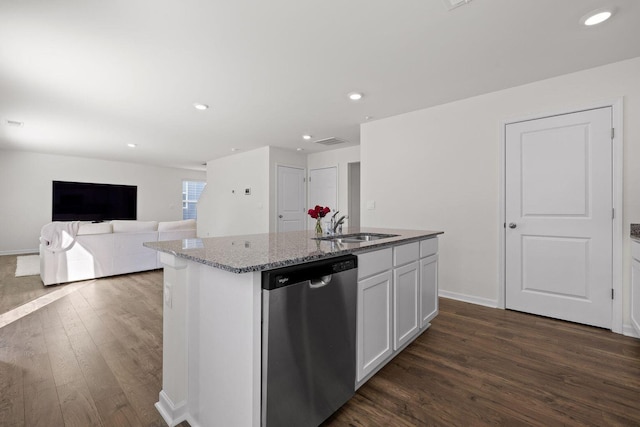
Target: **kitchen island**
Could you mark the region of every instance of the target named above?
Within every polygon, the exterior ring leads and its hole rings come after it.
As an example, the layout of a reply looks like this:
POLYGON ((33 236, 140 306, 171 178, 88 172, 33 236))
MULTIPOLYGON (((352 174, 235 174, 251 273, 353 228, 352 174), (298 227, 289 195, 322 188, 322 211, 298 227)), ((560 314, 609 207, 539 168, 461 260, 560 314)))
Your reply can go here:
MULTIPOLYGON (((344 234, 361 233, 392 234, 390 238, 354 243, 347 240, 316 240, 314 231, 291 232, 144 243, 147 247, 157 250, 164 268, 163 350, 163 387, 156 407, 170 427, 186 420, 193 426, 260 426, 261 372, 262 271, 350 254, 363 258, 362 274, 358 274, 358 284, 369 289, 382 289, 376 284, 382 284, 387 291, 379 294, 392 299, 391 284, 396 273, 399 283, 410 283, 401 277, 415 277, 415 297, 408 305, 415 305, 416 325, 408 332, 395 334, 396 341, 388 340, 389 351, 376 355, 379 360, 359 362, 358 386, 412 340, 424 328, 425 322, 418 321, 419 291, 417 281, 421 261, 437 257, 437 236, 443 232, 370 228, 344 230, 344 234), (404 274, 411 269, 415 274, 404 274)), ((403 311, 388 306, 385 312, 390 322, 403 311)), ((405 296, 398 295, 397 300, 401 303, 408 301, 405 296)), ((358 354, 359 359, 366 358, 365 350, 358 354)), ((435 312, 426 317, 420 316, 423 321, 434 316, 435 312)), ((400 318, 396 325, 408 324, 400 318)))

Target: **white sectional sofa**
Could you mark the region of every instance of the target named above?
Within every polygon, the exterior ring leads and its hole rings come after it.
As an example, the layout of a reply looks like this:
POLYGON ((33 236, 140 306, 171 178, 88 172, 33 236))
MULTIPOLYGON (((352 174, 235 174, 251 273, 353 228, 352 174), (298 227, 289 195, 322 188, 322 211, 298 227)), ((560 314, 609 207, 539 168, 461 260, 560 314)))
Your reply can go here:
POLYGON ((196 237, 196 220, 172 221, 168 222, 146 221, 115 221, 100 223, 80 223, 74 243, 67 249, 53 252, 40 244, 40 275, 45 286, 56 284, 149 270, 161 268, 158 253, 143 246, 144 242, 186 239, 196 237))

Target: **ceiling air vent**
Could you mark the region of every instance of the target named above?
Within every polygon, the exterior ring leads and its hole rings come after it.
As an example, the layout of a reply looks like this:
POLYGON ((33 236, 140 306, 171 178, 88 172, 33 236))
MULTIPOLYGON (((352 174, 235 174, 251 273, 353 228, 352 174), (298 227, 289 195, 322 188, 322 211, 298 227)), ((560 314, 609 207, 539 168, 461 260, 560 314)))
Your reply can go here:
POLYGON ((25 124, 22 122, 14 120, 6 119, 5 121, 6 125, 16 127, 21 127, 25 124))
POLYGON ((329 146, 334 145, 345 143, 348 141, 333 137, 329 137, 331 138, 327 138, 314 141, 315 143, 329 146))

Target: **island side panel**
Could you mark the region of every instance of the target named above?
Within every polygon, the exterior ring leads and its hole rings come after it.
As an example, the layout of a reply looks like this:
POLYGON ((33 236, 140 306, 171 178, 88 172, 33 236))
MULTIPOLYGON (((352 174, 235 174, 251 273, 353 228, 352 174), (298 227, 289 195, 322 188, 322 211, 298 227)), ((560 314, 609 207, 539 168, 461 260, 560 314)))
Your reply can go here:
POLYGON ((188 346, 187 335, 187 301, 189 281, 188 276, 187 261, 166 253, 160 253, 160 261, 164 269, 163 278, 163 388, 159 395, 159 400, 155 406, 169 426, 173 426, 185 420, 187 416, 187 350, 188 346))
POLYGON ((236 274, 189 261, 189 306, 188 403, 189 421, 192 426, 260 426, 261 337, 261 276, 259 272, 236 274))

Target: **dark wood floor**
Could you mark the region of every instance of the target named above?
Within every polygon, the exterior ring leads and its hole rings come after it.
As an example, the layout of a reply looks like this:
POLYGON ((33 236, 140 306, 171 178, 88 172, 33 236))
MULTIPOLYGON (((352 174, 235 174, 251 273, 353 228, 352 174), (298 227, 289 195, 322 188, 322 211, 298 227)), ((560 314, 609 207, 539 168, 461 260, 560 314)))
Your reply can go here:
POLYGON ((623 336, 601 329, 510 311, 494 309, 440 298, 440 315, 433 322, 433 326, 361 388, 358 393, 327 422, 324 426, 472 426, 479 425, 530 426, 640 426, 640 340, 623 336))
MULTIPOLYGON (((640 425, 640 341, 603 330, 519 313, 487 308, 441 298, 441 310, 432 327, 359 390, 355 397, 326 422, 324 426, 398 426, 545 425, 640 425)), ((96 280, 76 292, 0 329, 0 426, 166 426, 154 407, 161 387, 162 317, 162 273, 157 271, 96 280)), ((0 268, 0 288, 5 283, 0 268)))

